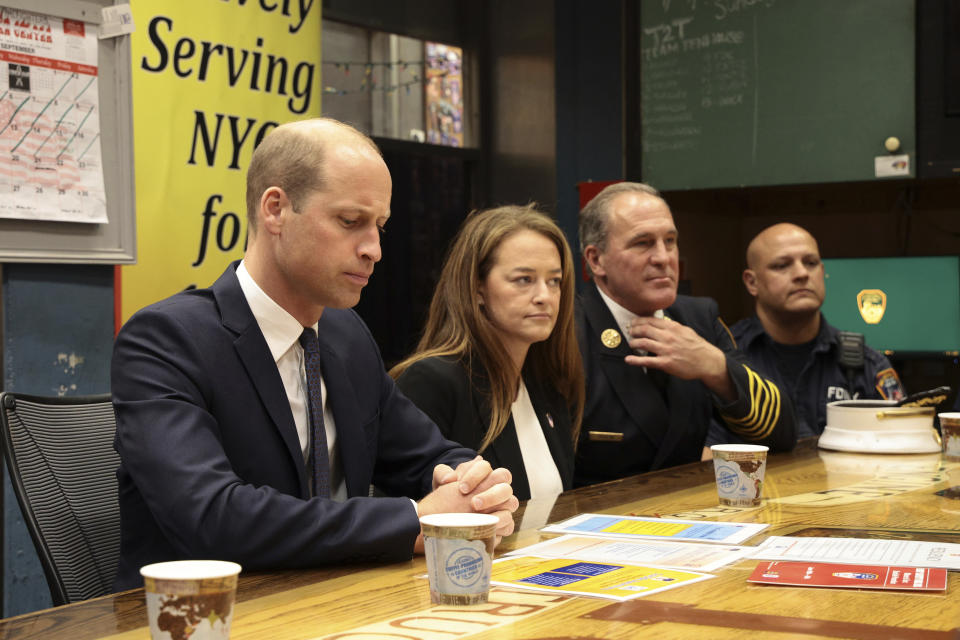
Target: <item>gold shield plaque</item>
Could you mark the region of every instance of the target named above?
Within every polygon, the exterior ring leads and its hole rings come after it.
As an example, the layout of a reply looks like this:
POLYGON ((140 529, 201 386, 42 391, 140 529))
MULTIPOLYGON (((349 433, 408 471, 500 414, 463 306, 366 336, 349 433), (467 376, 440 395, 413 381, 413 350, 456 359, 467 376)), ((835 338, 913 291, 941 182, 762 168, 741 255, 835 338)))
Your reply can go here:
POLYGON ((862 317, 867 324, 878 324, 881 320, 885 312, 887 297, 884 291, 877 289, 863 289, 857 295, 857 302, 858 308, 862 317))
POLYGON ((608 328, 601 333, 601 342, 608 348, 612 349, 618 347, 621 342, 621 335, 616 329, 608 328))

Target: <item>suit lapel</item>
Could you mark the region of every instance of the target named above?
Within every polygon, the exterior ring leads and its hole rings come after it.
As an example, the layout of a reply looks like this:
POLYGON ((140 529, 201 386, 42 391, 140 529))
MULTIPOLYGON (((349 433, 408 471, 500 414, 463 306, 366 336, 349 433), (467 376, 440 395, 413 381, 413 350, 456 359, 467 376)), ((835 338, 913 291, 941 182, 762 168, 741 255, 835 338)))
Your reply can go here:
MULTIPOLYGON (((658 450, 651 468, 655 469, 662 468, 678 448, 689 448, 689 443, 684 441, 697 431, 695 425, 702 423, 702 418, 696 416, 694 411, 702 405, 694 399, 703 397, 708 392, 699 381, 691 380, 684 380, 671 376, 667 376, 667 396, 670 409, 670 426, 661 445, 658 450)), ((665 310, 665 316, 686 325, 673 306, 665 310)))
MULTIPOLYGON (((493 453, 489 457, 497 462, 496 466, 501 466, 510 470, 513 477, 512 484, 515 493, 528 496, 530 492, 529 483, 521 452, 514 419, 511 415, 500 436, 491 443, 489 450, 493 453)), ((485 426, 489 424, 489 412, 486 419, 485 426)))
POLYGON ((635 424, 655 443, 661 443, 665 436, 669 420, 668 411, 658 390, 645 373, 642 368, 624 364, 624 358, 633 353, 609 309, 601 297, 594 283, 590 283, 584 293, 584 309, 589 325, 589 348, 596 356, 602 370, 635 424), (621 339, 615 347, 607 347, 601 337, 604 331, 614 330, 621 339))
POLYGON ((701 406, 693 399, 704 392, 696 381, 687 381, 671 376, 667 376, 667 388, 668 404, 670 408, 669 426, 655 456, 651 469, 660 469, 679 446, 690 446, 685 440, 697 431, 689 425, 701 423, 703 419, 692 416, 693 408, 701 406))
POLYGON ((221 320, 225 328, 237 334, 234 345, 255 390, 282 438, 298 471, 301 497, 309 494, 307 476, 295 423, 291 412, 288 398, 275 363, 264 338, 244 296, 235 273, 238 262, 233 262, 211 288, 221 311, 221 320))
MULTIPOLYGON (((328 396, 326 402, 329 404, 336 428, 340 467, 346 482, 348 497, 367 496, 369 489, 369 478, 374 476, 366 442, 366 436, 360 421, 363 414, 360 409, 359 401, 354 390, 350 384, 348 375, 343 362, 326 338, 321 320, 318 333, 322 372, 328 396)), ((379 375, 378 371, 370 375, 379 375)))
MULTIPOLYGON (((522 495, 529 495, 529 485, 512 414, 501 433, 481 454, 495 467, 499 466, 509 469, 513 477, 512 483, 515 493, 522 495)), ((492 413, 489 400, 490 394, 489 382, 478 366, 474 366, 472 373, 468 378, 472 386, 471 393, 478 443, 482 441, 489 426, 492 413)))

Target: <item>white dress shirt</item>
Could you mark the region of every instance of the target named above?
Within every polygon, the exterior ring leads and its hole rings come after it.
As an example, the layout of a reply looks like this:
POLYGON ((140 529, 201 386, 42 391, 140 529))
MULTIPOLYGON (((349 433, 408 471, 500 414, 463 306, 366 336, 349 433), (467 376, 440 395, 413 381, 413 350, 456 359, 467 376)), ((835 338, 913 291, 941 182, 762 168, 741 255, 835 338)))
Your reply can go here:
MULTIPOLYGON (((628 340, 632 337, 629 328, 635 319, 641 317, 616 302, 597 287, 601 297, 611 312, 623 337, 628 340)), ((652 317, 663 319, 665 315, 663 310, 656 310, 652 317)), ((644 356, 648 354, 645 350, 639 349, 633 349, 637 355, 644 356)), ((643 369, 646 373, 647 368, 643 366, 643 369)))
MULTIPOLYGON (((311 432, 304 355, 299 339, 304 327, 291 315, 267 295, 252 278, 242 261, 236 271, 240 286, 278 368, 296 426, 302 454, 305 464, 309 457, 311 432)), ((347 492, 336 446, 336 429, 333 416, 329 409, 328 396, 325 384, 321 374, 321 389, 323 401, 323 416, 329 454, 331 498, 338 501, 346 500, 347 492)), ((312 328, 317 331, 317 324, 312 328)))

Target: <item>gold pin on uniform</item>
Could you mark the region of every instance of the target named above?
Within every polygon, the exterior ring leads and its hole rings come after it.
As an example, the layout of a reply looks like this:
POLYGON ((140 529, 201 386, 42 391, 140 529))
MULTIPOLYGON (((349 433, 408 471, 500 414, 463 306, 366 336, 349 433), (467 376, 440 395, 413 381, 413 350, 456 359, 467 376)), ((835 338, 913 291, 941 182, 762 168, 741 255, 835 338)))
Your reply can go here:
POLYGON ((601 333, 601 342, 607 347, 612 349, 618 347, 621 342, 621 335, 616 329, 608 328, 601 333))

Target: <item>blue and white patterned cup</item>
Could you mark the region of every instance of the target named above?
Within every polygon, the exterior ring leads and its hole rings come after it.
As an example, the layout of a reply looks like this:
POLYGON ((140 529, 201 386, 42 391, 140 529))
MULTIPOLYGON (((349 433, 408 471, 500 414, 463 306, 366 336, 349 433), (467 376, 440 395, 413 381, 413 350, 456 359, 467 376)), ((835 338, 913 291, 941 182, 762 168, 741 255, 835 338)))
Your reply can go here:
POLYGON ((432 603, 468 605, 486 602, 488 597, 496 527, 499 518, 490 514, 467 513, 429 514, 420 518, 427 564, 431 598, 432 603))

